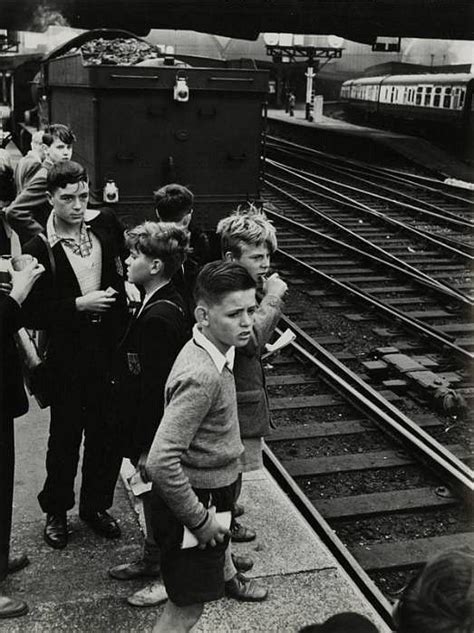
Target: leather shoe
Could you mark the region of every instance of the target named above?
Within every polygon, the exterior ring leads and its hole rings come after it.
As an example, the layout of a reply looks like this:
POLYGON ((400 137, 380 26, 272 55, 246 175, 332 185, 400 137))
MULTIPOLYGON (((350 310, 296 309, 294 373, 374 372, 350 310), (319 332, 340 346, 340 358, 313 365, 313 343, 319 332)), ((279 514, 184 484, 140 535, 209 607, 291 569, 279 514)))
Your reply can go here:
POLYGON ((127 598, 127 602, 132 606, 139 607, 150 607, 159 605, 165 602, 168 598, 167 592, 162 582, 155 582, 136 592, 127 598))
POLYGON ((234 518, 237 518, 243 515, 245 511, 244 505, 237 503, 234 504, 233 512, 234 518))
POLYGON ((234 542, 248 542, 254 540, 256 537, 256 532, 251 529, 246 527, 235 521, 233 526, 232 526, 230 531, 231 533, 231 540, 234 542))
POLYGON ((121 537, 121 531, 119 525, 113 517, 105 511, 97 511, 99 512, 87 513, 80 513, 80 518, 89 525, 94 532, 109 539, 116 539, 121 537))
POLYGON ((139 559, 139 560, 123 564, 110 568, 108 573, 112 578, 120 580, 129 580, 144 577, 160 577, 160 567, 159 563, 152 563, 143 559, 139 559))
POLYGON ((22 601, 13 598, 9 598, 5 596, 0 596, 0 619, 4 619, 18 617, 24 615, 28 612, 28 607, 26 603, 22 601))
POLYGON ((237 571, 240 572, 246 572, 252 569, 254 565, 254 561, 248 556, 242 556, 231 554, 232 560, 237 571))
POLYGON ((56 549, 62 549, 66 547, 68 540, 68 536, 67 519, 66 514, 57 515, 53 514, 47 514, 46 525, 44 531, 44 538, 47 544, 56 549))
POLYGON ((269 591, 263 586, 259 584, 256 580, 246 578, 242 573, 237 573, 230 581, 225 582, 225 596, 241 601, 245 601, 256 602, 266 600, 269 591))
POLYGON ((30 563, 28 556, 23 553, 16 556, 9 557, 8 564, 8 573, 10 574, 19 571, 29 565, 30 563))

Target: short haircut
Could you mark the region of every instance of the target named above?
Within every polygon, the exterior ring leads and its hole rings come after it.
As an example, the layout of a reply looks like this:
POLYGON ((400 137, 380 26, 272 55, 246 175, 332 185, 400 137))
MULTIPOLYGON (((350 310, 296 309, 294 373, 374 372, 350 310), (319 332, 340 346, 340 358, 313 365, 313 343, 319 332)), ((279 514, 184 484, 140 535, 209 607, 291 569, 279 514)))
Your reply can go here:
POLYGON ((209 305, 215 305, 221 303, 225 296, 233 292, 254 289, 256 288, 256 283, 244 267, 234 262, 227 262, 221 260, 207 263, 201 270, 197 277, 194 292, 194 296, 196 304, 202 301, 209 305))
POLYGON ((395 611, 394 617, 397 626, 396 630, 402 633, 419 633, 423 631, 431 633, 471 633, 474 629, 474 551, 470 548, 445 551, 431 559, 417 576, 413 578, 403 592, 395 611))
POLYGON ((188 214, 192 211, 194 200, 194 195, 189 189, 182 185, 178 184, 168 184, 155 191, 154 196, 155 208, 161 220, 165 222, 179 222, 188 214))
POLYGON ((47 183, 46 190, 51 193, 60 188, 65 188, 67 185, 82 182, 88 183, 88 175, 85 168, 75 161, 63 161, 53 165, 47 175, 47 183))
POLYGON ((183 264, 189 251, 189 240, 190 236, 187 230, 173 223, 157 222, 146 221, 125 233, 126 243, 129 249, 138 251, 148 257, 160 259, 163 263, 165 276, 172 277, 183 264))
POLYGON ((47 145, 47 146, 51 146, 55 139, 59 139, 67 145, 71 145, 77 140, 75 135, 71 128, 66 125, 62 124, 51 124, 45 128, 43 136, 43 143, 47 145))
POLYGON ((379 629, 367 618, 361 614, 353 612, 344 612, 331 617, 321 624, 314 624, 303 627, 299 633, 377 633, 379 629))
POLYGON ((227 252, 231 252, 234 257, 240 257, 242 253, 242 245, 255 246, 266 245, 271 255, 277 248, 277 241, 275 229, 273 225, 267 218, 264 212, 259 210, 255 206, 251 205, 243 211, 239 209, 232 214, 220 220, 217 226, 216 233, 220 235, 221 243, 221 250, 223 255, 227 252))

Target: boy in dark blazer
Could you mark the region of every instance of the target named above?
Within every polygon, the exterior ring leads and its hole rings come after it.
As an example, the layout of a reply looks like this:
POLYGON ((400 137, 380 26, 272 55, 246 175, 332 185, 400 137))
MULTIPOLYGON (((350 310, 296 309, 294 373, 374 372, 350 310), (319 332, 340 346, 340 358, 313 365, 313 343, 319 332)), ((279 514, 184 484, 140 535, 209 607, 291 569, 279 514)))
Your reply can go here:
MULTIPOLYGON (((144 481, 148 481, 144 468, 150 447, 164 411, 164 387, 174 360, 187 339, 190 328, 187 320, 184 300, 171 281, 177 270, 181 268, 189 249, 189 232, 183 227, 169 223, 146 222, 126 233, 126 242, 131 252, 126 262, 129 281, 141 287, 145 293, 142 303, 129 325, 126 333, 119 345, 112 374, 111 401, 114 411, 116 434, 124 455, 130 458, 144 481)), ((160 561, 159 550, 152 536, 149 492, 142 495, 146 528, 144 553, 141 559, 112 568, 109 573, 113 578, 124 580, 140 577, 160 576, 160 561)), ((154 604, 154 589, 152 585, 128 599, 135 606, 154 604)), ((160 598, 163 589, 160 584, 160 598)))
MULTIPOLYGON (((24 415, 28 409, 28 403, 24 389, 20 360, 14 339, 14 334, 22 326, 21 306, 39 276, 45 271, 34 259, 23 271, 12 273, 12 283, 0 282, 0 378, 0 582, 4 580, 8 574, 18 571, 29 563, 27 555, 10 556, 10 541, 12 514, 15 454, 14 449, 14 418, 24 415)), ((0 594, 0 619, 11 618, 27 614, 28 608, 24 601, 8 597, 0 594)))
POLYGON ((107 424, 106 395, 107 378, 114 350, 125 328, 128 315, 124 288, 123 265, 126 255, 122 226, 111 212, 88 211, 88 178, 83 166, 71 161, 63 161, 54 165, 47 174, 47 191, 52 210, 46 225, 46 241, 39 234, 26 244, 24 251, 36 257, 47 270, 25 304, 27 326, 47 330, 49 337, 47 364, 54 390, 51 396, 51 421, 46 462, 47 476, 44 486, 38 497, 41 506, 47 517, 44 535, 46 542, 53 548, 65 548, 68 538, 67 511, 74 506, 74 483, 79 457, 79 451, 83 433, 85 437, 79 515, 96 532, 108 538, 119 538, 120 527, 106 511, 112 504, 114 490, 122 457, 109 441, 107 424))

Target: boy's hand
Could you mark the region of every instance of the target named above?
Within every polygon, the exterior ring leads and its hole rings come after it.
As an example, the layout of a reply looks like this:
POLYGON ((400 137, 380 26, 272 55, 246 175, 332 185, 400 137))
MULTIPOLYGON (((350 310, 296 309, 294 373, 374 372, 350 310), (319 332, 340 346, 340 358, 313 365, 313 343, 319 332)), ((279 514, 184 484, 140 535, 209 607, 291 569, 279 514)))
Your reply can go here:
POLYGON ((196 530, 192 530, 199 542, 199 548, 203 549, 208 545, 215 547, 218 542, 222 543, 226 536, 230 534, 228 529, 220 525, 215 516, 215 514, 210 512, 208 519, 202 527, 196 530))
POLYGON ((125 289, 127 298, 129 303, 141 303, 141 297, 140 292, 136 285, 130 282, 125 281, 125 289))
POLYGON ((116 301, 115 297, 110 297, 108 291, 99 290, 90 292, 83 296, 76 298, 76 306, 78 311, 95 312, 104 312, 110 308, 116 301))
POLYGON ((24 302, 38 278, 43 274, 45 270, 43 266, 37 262, 36 258, 35 258, 21 271, 12 271, 12 282, 11 280, 12 287, 10 295, 20 306, 24 302))
POLYGON ((282 298, 287 291, 288 287, 286 283, 279 277, 278 273, 273 273, 269 278, 264 281, 263 288, 264 294, 270 294, 282 298))

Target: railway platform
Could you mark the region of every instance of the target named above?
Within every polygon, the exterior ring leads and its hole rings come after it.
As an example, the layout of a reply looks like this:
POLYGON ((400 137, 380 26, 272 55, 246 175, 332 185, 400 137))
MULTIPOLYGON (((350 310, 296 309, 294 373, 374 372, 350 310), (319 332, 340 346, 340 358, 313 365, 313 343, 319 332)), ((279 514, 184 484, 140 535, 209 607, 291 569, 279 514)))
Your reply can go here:
MULTIPOLYGON (((136 609, 128 605, 125 598, 146 584, 143 580, 123 582, 112 580, 107 573, 108 568, 141 554, 141 537, 138 519, 122 480, 118 484, 112 513, 120 520, 123 536, 119 541, 108 541, 93 534, 80 520, 75 509, 68 514, 71 531, 69 546, 63 550, 53 550, 44 543, 42 536, 44 518, 35 498, 43 482, 49 415, 32 401, 29 413, 16 421, 16 474, 13 531, 13 551, 27 551, 32 563, 26 569, 9 577, 1 586, 1 592, 27 600, 30 612, 24 617, 0 622, 0 633, 40 633, 53 631, 92 632, 114 631, 127 633, 150 630, 160 607, 136 609)), ((207 605, 202 619, 195 630, 204 633, 265 631, 270 632, 295 632, 305 624, 322 621, 334 614, 343 611, 356 611, 367 616, 385 633, 390 631, 265 470, 245 477, 242 500, 247 510, 242 521, 257 529, 258 537, 254 543, 234 545, 236 553, 244 552, 254 557, 255 565, 249 576, 257 577, 269 587, 270 594, 266 602, 253 604, 226 599, 207 605)))
MULTIPOLYGON (((303 127, 305 135, 309 133, 318 135, 317 144, 324 151, 336 153, 343 153, 349 157, 363 159, 370 156, 376 163, 381 158, 381 165, 385 164, 388 152, 400 156, 435 173, 442 178, 452 178, 469 183, 474 182, 474 170, 466 164, 424 139, 391 131, 357 125, 341 120, 328 117, 323 115, 321 122, 310 122, 305 120, 304 110, 295 110, 295 116, 291 117, 282 110, 270 109, 268 115, 270 126, 274 123, 303 127)), ((309 141, 308 135, 305 140, 309 141)))

